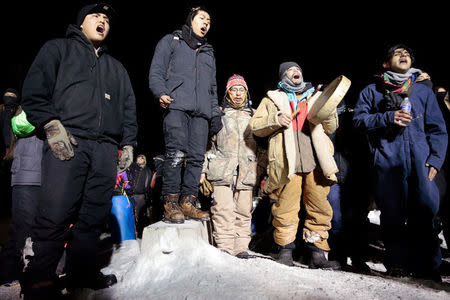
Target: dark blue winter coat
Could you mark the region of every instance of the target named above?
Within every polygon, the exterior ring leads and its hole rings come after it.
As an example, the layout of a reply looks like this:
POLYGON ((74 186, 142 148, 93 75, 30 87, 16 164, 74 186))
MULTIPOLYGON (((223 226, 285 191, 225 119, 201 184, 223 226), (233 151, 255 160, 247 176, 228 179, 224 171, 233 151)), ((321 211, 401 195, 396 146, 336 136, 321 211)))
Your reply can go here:
POLYGON ((427 163, 439 170, 444 162, 448 139, 445 122, 433 91, 425 85, 416 83, 412 85, 413 90, 410 99, 412 106, 411 112, 413 119, 409 125, 402 130, 394 122, 394 110, 388 111, 383 110, 385 102, 383 94, 377 89, 375 84, 367 86, 361 93, 354 111, 354 120, 356 127, 362 129, 367 133, 374 158, 374 166, 380 168, 391 167, 397 165, 411 165, 411 159, 424 165, 427 163))
POLYGON ((180 110, 209 119, 212 117, 221 115, 218 104, 215 59, 212 45, 205 43, 195 50, 189 47, 187 43, 182 39, 181 31, 176 31, 163 37, 157 44, 152 61, 149 74, 149 86, 155 98, 158 99, 163 95, 167 95, 175 100, 170 105, 170 109, 180 110))
POLYGON ((413 118, 410 124, 404 128, 394 124, 394 110, 385 111, 385 101, 383 93, 377 89, 377 85, 373 84, 368 86, 362 91, 355 107, 353 119, 356 127, 362 129, 367 133, 372 153, 377 182, 376 195, 377 204, 381 210, 385 224, 393 224, 402 221, 408 199, 412 197, 416 198, 420 209, 416 213, 422 214, 424 219, 430 219, 437 214, 439 203, 439 197, 437 188, 434 181, 430 183, 428 176, 429 169, 426 164, 430 165, 439 170, 444 162, 448 139, 444 120, 433 91, 423 84, 414 83, 412 87, 412 93, 409 98, 412 106, 411 114, 413 118))

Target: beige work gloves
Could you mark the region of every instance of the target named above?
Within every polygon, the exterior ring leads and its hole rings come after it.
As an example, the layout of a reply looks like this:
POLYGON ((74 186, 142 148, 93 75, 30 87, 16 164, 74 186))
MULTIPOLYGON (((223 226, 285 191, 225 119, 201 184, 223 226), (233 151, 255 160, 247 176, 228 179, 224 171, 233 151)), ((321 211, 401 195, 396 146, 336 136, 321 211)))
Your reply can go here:
POLYGON ((51 150, 55 158, 62 160, 70 160, 74 155, 72 145, 77 146, 78 144, 74 137, 67 131, 59 120, 52 120, 45 125, 44 126, 44 130, 46 134, 47 140, 51 150))

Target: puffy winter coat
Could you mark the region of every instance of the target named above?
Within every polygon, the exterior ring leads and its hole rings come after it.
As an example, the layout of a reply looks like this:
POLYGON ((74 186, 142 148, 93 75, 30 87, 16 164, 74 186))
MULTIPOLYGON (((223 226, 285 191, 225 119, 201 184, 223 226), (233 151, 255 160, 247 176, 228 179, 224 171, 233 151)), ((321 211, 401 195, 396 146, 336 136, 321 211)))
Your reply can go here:
POLYGON ((14 157, 11 167, 11 186, 18 185, 32 185, 41 186, 41 166, 43 142, 42 140, 36 137, 36 135, 29 136, 31 137, 18 138, 15 144, 14 157))
POLYGON ((249 126, 249 121, 251 118, 251 113, 250 109, 237 110, 232 108, 225 108, 222 118, 223 127, 213 139, 212 147, 205 155, 206 158, 203 172, 207 175, 207 179, 215 185, 231 185, 233 182, 233 177, 237 168, 239 169, 236 185, 236 189, 241 190, 248 190, 253 188, 257 183, 259 173, 258 170, 258 151, 256 142, 249 126))
MULTIPOLYGON (((286 93, 280 90, 268 91, 266 98, 262 100, 249 124, 254 134, 260 137, 269 137, 268 156, 268 178, 263 188, 264 192, 268 194, 288 183, 295 173, 296 151, 294 135, 292 127, 292 122, 286 130, 278 121, 278 116, 280 113, 291 114, 291 110, 288 98, 286 93)), ((334 151, 334 147, 328 135, 334 132, 338 126, 338 122, 337 113, 333 113, 330 117, 321 124, 315 125, 309 122, 313 147, 316 154, 318 164, 326 177, 331 182, 337 182, 336 173, 339 172, 333 157, 334 151)), ((311 100, 308 104, 308 109, 314 104, 311 100)))
POLYGON ((23 99, 22 106, 27 115, 28 120, 39 130, 49 121, 53 119, 60 119, 62 123, 73 135, 89 139, 108 141, 122 146, 136 144, 137 127, 135 103, 135 98, 129 77, 127 72, 121 63, 105 52, 107 48, 100 48, 96 55, 93 45, 81 31, 74 25, 69 25, 65 39, 56 39, 49 41, 43 45, 31 66, 24 82, 22 95, 23 99))
POLYGON ((204 44, 195 50, 189 47, 187 43, 182 39, 181 31, 177 31, 163 37, 157 44, 151 64, 149 75, 149 86, 155 98, 158 99, 163 95, 167 95, 174 99, 169 108, 193 113, 194 115, 203 117, 209 119, 212 117, 221 115, 220 109, 218 105, 216 75, 216 69, 214 53, 212 46, 208 43, 204 44))

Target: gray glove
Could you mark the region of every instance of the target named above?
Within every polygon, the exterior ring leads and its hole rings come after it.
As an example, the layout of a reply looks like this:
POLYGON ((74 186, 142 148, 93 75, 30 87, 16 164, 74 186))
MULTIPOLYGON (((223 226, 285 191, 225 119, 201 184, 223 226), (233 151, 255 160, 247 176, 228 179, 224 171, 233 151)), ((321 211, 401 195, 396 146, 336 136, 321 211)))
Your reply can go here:
POLYGON ((118 173, 122 172, 128 168, 131 164, 133 161, 133 147, 129 145, 127 145, 122 148, 122 153, 119 159, 118 164, 118 173))
POLYGON ((46 134, 47 140, 51 150, 55 158, 62 160, 70 160, 74 155, 72 145, 77 146, 78 144, 74 137, 67 131, 59 120, 52 120, 43 126, 44 130, 46 134))

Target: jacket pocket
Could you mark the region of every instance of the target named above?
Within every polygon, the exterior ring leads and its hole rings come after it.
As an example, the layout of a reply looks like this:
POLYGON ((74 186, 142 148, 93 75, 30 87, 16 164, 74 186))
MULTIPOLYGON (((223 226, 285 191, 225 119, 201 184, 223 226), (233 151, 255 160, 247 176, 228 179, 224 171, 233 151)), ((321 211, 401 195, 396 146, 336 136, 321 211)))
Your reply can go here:
POLYGON ((180 78, 176 76, 173 76, 167 80, 166 86, 168 90, 169 94, 169 96, 173 98, 175 102, 176 98, 176 90, 184 83, 183 79, 180 78))
POLYGON ((248 155, 245 168, 241 168, 241 166, 240 165, 240 170, 245 170, 246 172, 242 178, 242 182, 244 185, 251 186, 255 186, 257 183, 257 159, 255 155, 248 155))
POLYGON ((215 182, 216 181, 223 181, 228 179, 226 178, 231 176, 232 179, 232 174, 226 174, 229 170, 229 165, 231 162, 231 160, 226 158, 219 158, 215 157, 217 158, 211 159, 208 163, 208 171, 207 175, 208 180, 215 182))

